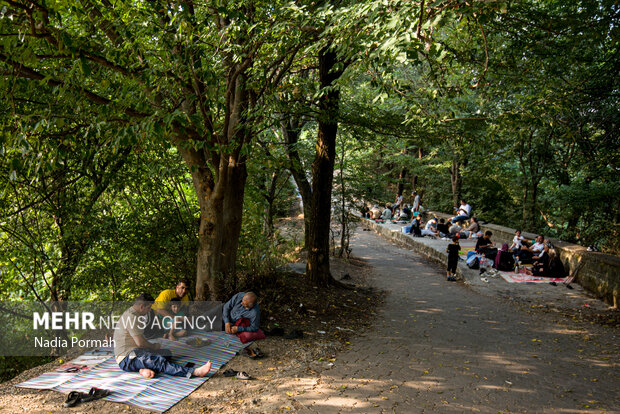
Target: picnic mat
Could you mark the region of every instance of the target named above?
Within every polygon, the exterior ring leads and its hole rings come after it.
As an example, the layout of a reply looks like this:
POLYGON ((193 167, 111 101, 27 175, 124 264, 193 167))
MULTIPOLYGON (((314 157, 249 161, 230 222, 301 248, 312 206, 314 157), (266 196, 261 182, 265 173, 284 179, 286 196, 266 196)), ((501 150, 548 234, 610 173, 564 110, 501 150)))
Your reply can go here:
POLYGON ((459 255, 467 257, 467 253, 470 251, 475 251, 475 245, 470 245, 472 246, 460 244, 461 250, 459 251, 459 255))
POLYGON ((568 277, 564 278, 560 278, 544 277, 528 275, 522 269, 519 273, 503 271, 499 271, 502 278, 509 283, 551 283, 549 282, 563 283, 567 281, 568 277))
POLYGON ((237 352, 249 344, 242 344, 237 337, 223 332, 198 332, 191 336, 209 340, 206 346, 198 348, 189 345, 182 341, 156 340, 162 344, 162 348, 171 349, 173 356, 172 361, 184 364, 192 361, 197 368, 211 359, 212 369, 210 374, 203 378, 193 378, 177 377, 161 374, 152 379, 147 379, 138 373, 123 372, 118 365, 110 348, 101 348, 91 351, 65 365, 69 367, 87 365, 76 372, 65 372, 59 368, 55 371, 47 373, 16 385, 17 387, 37 389, 50 389, 67 394, 72 391, 88 392, 92 386, 108 390, 112 393, 104 399, 109 401, 128 404, 155 412, 164 412, 176 404, 205 382, 219 369, 235 356, 237 352))

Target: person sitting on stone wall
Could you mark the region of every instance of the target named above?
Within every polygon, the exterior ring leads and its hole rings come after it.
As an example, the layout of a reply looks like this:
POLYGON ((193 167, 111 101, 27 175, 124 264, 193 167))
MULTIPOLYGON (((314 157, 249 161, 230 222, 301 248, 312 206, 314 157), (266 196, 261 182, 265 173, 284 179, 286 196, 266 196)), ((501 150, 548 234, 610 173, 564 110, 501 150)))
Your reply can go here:
POLYGON ((392 212, 390 204, 386 204, 385 208, 382 213, 380 219, 383 220, 391 220, 392 218, 392 212))
POLYGON ((459 208, 454 210, 456 210, 456 216, 452 217, 451 221, 453 224, 468 220, 470 216, 471 212, 471 206, 463 199, 459 202, 461 203, 459 208))
POLYGON ((371 209, 370 212, 371 216, 370 218, 374 220, 376 220, 380 219, 381 215, 381 211, 376 203, 371 209))
POLYGON ((521 246, 521 249, 516 252, 515 255, 521 263, 532 263, 533 259, 539 255, 543 251, 544 247, 544 236, 538 235, 535 240, 535 242, 532 246, 528 247, 524 245, 521 246))

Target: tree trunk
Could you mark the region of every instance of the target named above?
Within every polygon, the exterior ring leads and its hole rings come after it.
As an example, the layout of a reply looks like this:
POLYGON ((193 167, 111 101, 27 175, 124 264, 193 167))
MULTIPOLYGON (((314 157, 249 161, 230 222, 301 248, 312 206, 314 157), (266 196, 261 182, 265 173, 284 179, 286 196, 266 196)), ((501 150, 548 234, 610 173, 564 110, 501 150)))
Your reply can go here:
POLYGON ((319 78, 321 89, 325 92, 320 99, 319 110, 317 142, 315 159, 312 165, 313 188, 312 195, 308 256, 306 268, 306 273, 314 284, 320 286, 326 286, 334 281, 330 273, 329 256, 329 245, 331 214, 331 202, 333 174, 335 159, 336 139, 338 124, 337 117, 339 106, 339 91, 334 82, 343 74, 343 67, 333 70, 338 62, 335 53, 323 50, 319 54, 319 78))
POLYGON ((240 235, 242 220, 244 190, 247 177, 246 158, 242 153, 243 145, 250 140, 251 129, 245 117, 250 100, 243 75, 238 75, 229 86, 230 94, 227 98, 230 106, 222 139, 226 145, 226 150, 215 151, 188 146, 185 141, 186 137, 176 137, 177 147, 191 173, 200 208, 199 246, 197 255, 196 300, 223 300, 226 286, 234 286, 238 241, 240 235))
POLYGON ((196 300, 222 300, 225 293, 226 284, 234 286, 235 269, 237 254, 238 240, 241 232, 244 190, 247 177, 245 162, 235 162, 233 157, 229 157, 234 160, 222 160, 219 177, 215 186, 210 173, 205 175, 206 166, 202 169, 191 168, 195 188, 199 196, 200 213, 199 244, 197 259, 196 300))
POLYGON ((453 205, 456 210, 460 204, 462 179, 460 171, 460 162, 455 158, 452 159, 452 165, 450 170, 452 191, 453 205))
POLYGON ((530 214, 530 218, 532 225, 533 229, 537 229, 537 225, 541 222, 535 218, 538 216, 537 209, 537 202, 538 184, 538 180, 532 182, 531 187, 530 214))
POLYGON ((290 118, 287 120, 281 118, 281 128, 285 142, 287 154, 289 161, 289 168, 300 193, 302 199, 304 218, 304 249, 308 249, 309 244, 312 195, 312 187, 306 176, 304 167, 297 149, 299 135, 303 126, 303 122, 298 119, 290 118))
MULTIPOLYGON (((419 181, 419 176, 415 173, 412 177, 412 192, 416 192, 419 194, 422 192, 418 189, 419 181)), ((418 147, 418 159, 420 163, 420 165, 423 157, 423 151, 421 147, 418 147)))
POLYGON ((265 196, 267 203, 265 211, 264 224, 264 234, 268 237, 272 237, 274 230, 274 224, 273 220, 274 212, 273 204, 276 198, 277 182, 280 175, 280 170, 278 169, 272 173, 271 181, 269 187, 266 191, 267 195, 265 196))
POLYGON ((407 174, 407 170, 406 168, 402 168, 399 175, 399 179, 397 188, 397 192, 398 194, 402 194, 404 189, 404 182, 406 178, 407 174))
POLYGON ((342 151, 340 161, 340 174, 341 198, 341 235, 340 246, 338 254, 338 257, 343 257, 346 252, 348 251, 349 247, 348 235, 349 227, 348 217, 346 209, 346 190, 344 176, 344 170, 345 148, 346 150, 345 144, 343 139, 342 144, 342 151))
POLYGON ((229 281, 234 282, 236 275, 236 263, 239 239, 242 227, 242 223, 244 192, 247 176, 246 160, 243 156, 239 163, 233 167, 229 166, 228 171, 229 175, 228 182, 228 188, 225 194, 224 201, 224 235, 222 248, 223 252, 222 261, 222 273, 228 276, 229 281))
POLYGON ((521 226, 524 232, 527 227, 527 214, 528 192, 528 188, 526 184, 524 182, 523 186, 522 207, 522 224, 521 226))

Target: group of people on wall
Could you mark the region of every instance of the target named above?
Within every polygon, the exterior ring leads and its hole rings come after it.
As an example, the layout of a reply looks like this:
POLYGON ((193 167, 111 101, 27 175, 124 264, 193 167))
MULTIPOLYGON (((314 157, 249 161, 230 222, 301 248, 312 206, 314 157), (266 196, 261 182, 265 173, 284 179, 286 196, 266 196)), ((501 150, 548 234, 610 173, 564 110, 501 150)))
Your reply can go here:
POLYGON ((413 201, 411 205, 404 203, 404 197, 402 192, 397 193, 393 203, 387 203, 381 207, 376 203, 371 205, 364 203, 361 209, 361 215, 366 218, 383 221, 389 220, 396 221, 404 221, 411 220, 415 213, 420 213, 424 210, 420 202, 420 195, 415 191, 411 194, 413 201))
MULTIPOLYGON (((522 236, 521 230, 516 230, 511 246, 506 243, 499 250, 491 239, 492 231, 482 232, 478 218, 472 216, 472 206, 464 199, 460 199, 460 205, 454 209, 454 215, 448 219, 440 218, 436 216, 430 217, 424 224, 422 216, 423 208, 420 203, 420 195, 416 192, 412 192, 413 204, 411 209, 405 202, 402 193, 398 193, 393 204, 386 204, 382 211, 376 204, 371 207, 364 205, 360 211, 363 217, 379 221, 406 221, 408 225, 403 227, 403 231, 417 237, 429 237, 450 240, 458 245, 460 239, 477 239, 475 251, 493 261, 496 267, 500 267, 504 270, 512 269, 515 265, 532 264, 525 271, 529 274, 537 276, 558 277, 563 277, 567 274, 557 251, 549 240, 545 240, 544 236, 540 235, 533 240, 529 240, 522 236)), ((455 272, 448 269, 448 279, 453 280, 455 272)), ((451 251, 459 252, 455 247, 451 247, 451 251)), ((454 264, 454 252, 453 257, 450 263, 454 264)))

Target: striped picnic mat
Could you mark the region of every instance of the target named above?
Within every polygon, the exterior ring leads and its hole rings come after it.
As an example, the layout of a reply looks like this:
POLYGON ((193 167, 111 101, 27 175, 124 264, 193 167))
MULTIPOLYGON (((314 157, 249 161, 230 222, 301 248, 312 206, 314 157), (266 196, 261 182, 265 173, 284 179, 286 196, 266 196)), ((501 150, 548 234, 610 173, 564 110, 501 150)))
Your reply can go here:
POLYGON ((459 251, 459 255, 467 257, 467 253, 470 251, 475 251, 475 247, 474 245, 470 246, 465 246, 461 245, 461 250, 459 251))
MULTIPOLYGON (((534 284, 555 282, 558 283, 562 283, 566 282, 568 278, 560 278, 544 277, 529 275, 526 274, 524 269, 521 269, 518 274, 513 271, 508 272, 506 271, 501 271, 499 272, 502 278, 509 283, 532 283, 534 284)), ((532 266, 525 265, 530 268, 532 266)))
MULTIPOLYGON (((179 341, 160 340, 163 348, 171 349, 173 356, 172 361, 182 364, 193 362, 197 368, 211 359, 212 369, 208 377, 200 378, 193 378, 177 377, 161 374, 152 379, 147 379, 138 373, 130 373, 121 370, 112 355, 86 371, 74 373, 60 372, 50 372, 16 385, 17 387, 39 389, 50 389, 64 393, 72 391, 88 392, 91 387, 95 387, 110 390, 111 394, 104 400, 128 404, 155 412, 164 412, 176 404, 205 382, 218 370, 236 355, 238 351, 250 344, 242 344, 236 336, 229 335, 223 332, 199 332, 191 335, 210 340, 207 346, 196 348, 179 341)), ((106 352, 102 348, 99 352, 106 352)))

